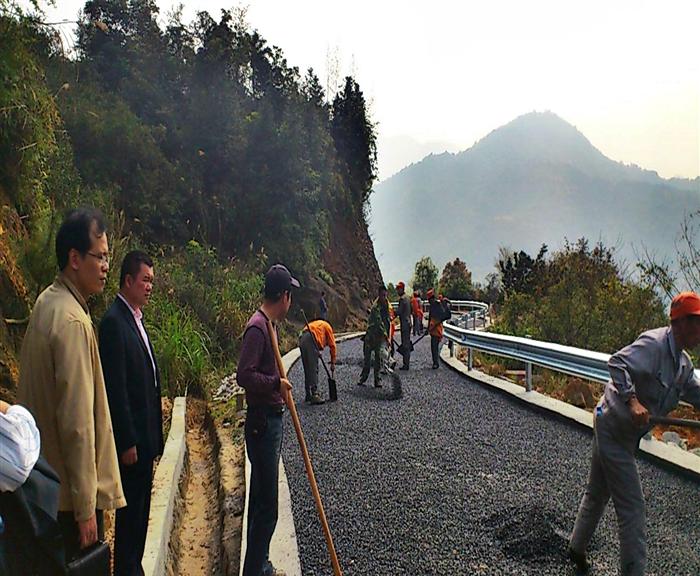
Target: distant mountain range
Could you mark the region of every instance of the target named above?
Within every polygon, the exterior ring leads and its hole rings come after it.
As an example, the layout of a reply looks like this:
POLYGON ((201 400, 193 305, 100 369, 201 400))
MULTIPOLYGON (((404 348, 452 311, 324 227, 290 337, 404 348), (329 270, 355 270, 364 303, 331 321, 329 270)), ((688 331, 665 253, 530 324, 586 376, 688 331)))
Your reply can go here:
POLYGON ((613 161, 602 154, 574 127, 551 112, 526 114, 493 131, 466 151, 428 156, 377 185, 371 199, 372 208, 370 229, 380 267, 386 282, 410 281, 415 263, 421 256, 430 256, 441 270, 447 261, 459 257, 467 263, 475 279, 480 280, 493 270, 499 246, 535 253, 543 242, 552 251, 562 246, 566 237, 571 241, 583 237, 617 247, 619 259, 632 263, 638 261, 635 253, 644 247, 660 256, 675 256, 675 241, 685 214, 700 209, 700 179, 663 179, 655 172, 613 161))

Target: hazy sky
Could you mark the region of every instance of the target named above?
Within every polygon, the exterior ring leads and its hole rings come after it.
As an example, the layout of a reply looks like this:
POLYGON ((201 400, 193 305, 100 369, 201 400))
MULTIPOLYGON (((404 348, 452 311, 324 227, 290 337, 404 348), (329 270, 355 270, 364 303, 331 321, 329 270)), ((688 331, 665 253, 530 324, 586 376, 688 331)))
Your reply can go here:
MULTIPOLYGON (((290 65, 315 69, 325 86, 328 54, 339 55, 340 75, 355 74, 370 104, 373 118, 378 124, 380 175, 383 179, 429 152, 464 150, 492 130, 527 112, 550 110, 576 126, 602 152, 613 159, 655 170, 663 177, 696 177, 700 172, 700 4, 699 0, 665 1, 615 0, 561 1, 421 1, 355 0, 341 3, 330 0, 254 0, 248 3, 248 22, 272 44, 282 47, 290 65)), ((185 21, 190 21, 196 10, 206 10, 218 18, 221 7, 233 7, 235 2, 214 0, 184 1, 185 21)), ((83 3, 79 0, 56 0, 58 7, 46 11, 51 18, 74 18, 83 3)), ((158 0, 163 24, 173 0, 158 0)))

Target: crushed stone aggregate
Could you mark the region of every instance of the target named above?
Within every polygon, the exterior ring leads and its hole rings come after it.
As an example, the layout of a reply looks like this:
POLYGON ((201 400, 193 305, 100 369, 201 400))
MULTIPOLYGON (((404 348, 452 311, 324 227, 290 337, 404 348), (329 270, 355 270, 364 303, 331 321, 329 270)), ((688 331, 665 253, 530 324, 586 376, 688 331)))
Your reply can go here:
MULTIPOLYGON (((532 410, 502 394, 471 381, 443 365, 432 371, 429 344, 425 338, 411 356, 411 371, 398 373, 404 397, 394 398, 388 376, 383 376, 383 389, 357 387, 363 352, 359 339, 340 344, 336 377, 339 401, 318 406, 304 404, 303 368, 298 361, 290 373, 302 425, 341 567, 346 576, 421 575, 558 576, 575 574, 562 557, 589 471, 591 448, 591 431, 532 410)), ((645 460, 638 461, 647 504, 648 576, 698 576, 700 572, 700 484, 645 460)), ((333 573, 294 431, 287 414, 282 456, 287 471, 303 576, 325 576, 333 573)), ((610 502, 589 551, 593 576, 617 576, 619 547, 614 513, 610 502)), ((318 388, 327 397, 326 378, 321 371, 318 388)))

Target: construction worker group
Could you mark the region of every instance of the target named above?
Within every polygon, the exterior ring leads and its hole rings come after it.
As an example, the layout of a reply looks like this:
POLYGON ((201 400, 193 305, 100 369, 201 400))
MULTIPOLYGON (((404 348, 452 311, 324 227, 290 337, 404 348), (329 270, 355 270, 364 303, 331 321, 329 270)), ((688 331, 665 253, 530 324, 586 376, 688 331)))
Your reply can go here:
MULTIPOLYGON (((682 399, 700 410, 700 384, 687 351, 700 345, 700 295, 685 291, 674 298, 670 310, 670 325, 645 332, 635 341, 612 355, 608 364, 610 379, 594 413, 594 435, 590 474, 570 538, 567 554, 579 575, 590 571, 587 549, 608 502, 612 499, 618 520, 620 540, 620 573, 624 576, 644 576, 647 557, 645 503, 634 454, 641 438, 652 428, 651 417, 666 416, 682 399)), ((403 360, 399 370, 409 370, 413 346, 412 335, 422 338, 424 327, 421 294, 415 290, 409 299, 404 282, 399 282, 396 287, 398 298, 395 312, 387 297, 387 287, 381 284, 369 313, 364 337, 362 370, 358 384, 363 387, 373 369, 375 387, 381 387, 381 370, 391 370, 388 360, 395 349, 403 360), (395 320, 398 320, 401 343, 394 347, 395 320)), ((324 403, 318 392, 318 357, 327 345, 331 351, 331 378, 336 362, 336 347, 332 329, 326 320, 315 320, 307 325, 299 340, 306 382, 306 400, 312 404, 324 403)), ((443 335, 443 322, 451 317, 450 302, 430 289, 426 294, 428 305, 427 331, 431 340, 432 368, 438 368, 440 343, 443 335)))
MULTIPOLYGON (((394 366, 393 357, 396 351, 403 360, 399 370, 409 371, 411 354, 415 343, 427 334, 431 340, 432 368, 439 369, 439 349, 443 334, 443 322, 451 317, 450 302, 441 295, 436 296, 432 288, 427 291, 428 315, 427 328, 424 324, 424 307, 420 291, 415 290, 409 299, 404 282, 398 282, 396 289, 399 297, 395 311, 388 299, 388 290, 383 284, 378 287, 377 296, 370 309, 363 341, 363 365, 358 385, 364 387, 372 369, 374 377, 374 387, 381 387, 381 374, 394 366), (394 336, 397 318, 401 344, 397 344, 394 336), (412 341, 412 335, 418 337, 412 341)), ((337 352, 333 328, 326 318, 327 310, 324 293, 321 299, 319 318, 310 322, 306 321, 298 342, 305 374, 305 402, 315 405, 324 404, 325 400, 318 389, 319 361, 323 363, 329 379, 329 385, 333 381, 337 352), (326 368, 322 353, 325 348, 330 349, 330 371, 326 368)))
MULTIPOLYGON (((396 313, 387 298, 388 290, 383 284, 378 287, 377 297, 371 308, 364 337, 363 356, 363 367, 358 384, 364 387, 373 366, 374 386, 381 387, 382 358, 384 351, 391 350, 391 357, 397 350, 402 359, 402 364, 398 369, 406 371, 410 369, 410 359, 415 343, 423 337, 425 331, 423 305, 420 291, 414 291, 411 299, 407 296, 405 283, 399 282, 396 286, 398 297, 396 313), (397 347, 394 337, 395 327, 394 318, 398 318, 401 342, 397 347), (417 340, 411 341, 411 334, 418 336, 417 340)), ((450 302, 440 294, 437 298, 433 289, 429 289, 426 294, 429 306, 427 331, 431 339, 432 369, 439 369, 439 349, 443 334, 443 322, 451 317, 450 302)), ((384 364, 391 364, 389 357, 384 364)))

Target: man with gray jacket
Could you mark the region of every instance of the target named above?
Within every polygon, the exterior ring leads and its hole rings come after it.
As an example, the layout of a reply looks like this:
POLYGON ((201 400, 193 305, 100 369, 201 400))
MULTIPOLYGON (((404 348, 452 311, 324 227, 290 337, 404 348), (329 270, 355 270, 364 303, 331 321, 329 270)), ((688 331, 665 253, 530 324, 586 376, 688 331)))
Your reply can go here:
POLYGON ((645 503, 635 458, 640 439, 651 429, 650 416, 664 416, 674 409, 682 399, 700 409, 700 380, 695 374, 691 359, 685 350, 693 349, 700 344, 700 296, 692 292, 683 292, 673 299, 670 311, 671 325, 645 332, 634 342, 611 356, 608 365, 611 378, 606 385, 604 394, 595 409, 593 450, 591 468, 588 485, 582 499, 569 545, 569 556, 581 574, 589 570, 586 550, 609 499, 612 498, 617 516, 620 545, 621 575, 626 576, 643 576, 647 560, 645 503))

